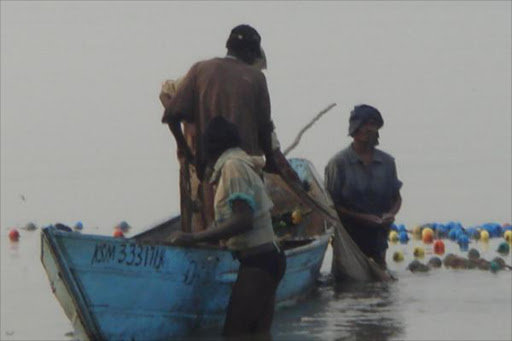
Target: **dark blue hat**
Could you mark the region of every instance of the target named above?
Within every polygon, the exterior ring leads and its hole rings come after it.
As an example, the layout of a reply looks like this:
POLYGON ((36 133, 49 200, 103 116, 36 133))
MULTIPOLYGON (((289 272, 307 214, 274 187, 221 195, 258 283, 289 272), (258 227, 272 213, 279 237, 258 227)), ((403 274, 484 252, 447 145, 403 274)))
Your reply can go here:
POLYGON ((368 105, 363 104, 355 106, 351 113, 349 121, 349 135, 353 136, 356 131, 366 122, 371 119, 375 120, 378 124, 380 129, 383 126, 384 122, 382 117, 380 113, 377 109, 373 107, 368 105))
POLYGON ((228 39, 226 43, 226 47, 230 50, 239 51, 248 50, 252 51, 256 54, 258 58, 262 58, 261 51, 261 38, 258 32, 252 27, 244 24, 245 25, 239 25, 233 28, 228 39))

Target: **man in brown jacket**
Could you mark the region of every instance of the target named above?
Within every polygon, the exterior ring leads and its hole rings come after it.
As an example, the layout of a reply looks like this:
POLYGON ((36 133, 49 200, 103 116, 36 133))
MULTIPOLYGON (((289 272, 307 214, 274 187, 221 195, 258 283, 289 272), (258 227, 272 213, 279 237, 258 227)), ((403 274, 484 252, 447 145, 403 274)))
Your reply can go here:
MULTIPOLYGON (((266 155, 265 171, 276 172, 276 166, 273 161, 272 133, 273 129, 270 111, 270 102, 266 79, 258 64, 265 58, 261 45, 261 37, 255 29, 247 25, 240 25, 233 28, 226 43, 227 57, 211 59, 195 63, 180 83, 179 88, 166 107, 162 122, 169 125, 170 129, 176 140, 178 148, 178 155, 184 158, 190 171, 183 175, 189 177, 189 199, 182 196, 187 194, 181 189, 183 231, 202 230, 213 220, 212 187, 205 183, 195 186, 194 178, 189 175, 195 172, 198 180, 203 180, 206 166, 203 147, 200 143, 203 131, 210 119, 216 116, 222 116, 237 126, 241 137, 241 148, 250 155, 266 155), (185 136, 182 130, 181 122, 193 124, 193 136, 185 136), (200 217, 192 217, 192 211, 200 213, 200 217)), ((180 186, 187 183, 186 179, 180 179, 180 186)))

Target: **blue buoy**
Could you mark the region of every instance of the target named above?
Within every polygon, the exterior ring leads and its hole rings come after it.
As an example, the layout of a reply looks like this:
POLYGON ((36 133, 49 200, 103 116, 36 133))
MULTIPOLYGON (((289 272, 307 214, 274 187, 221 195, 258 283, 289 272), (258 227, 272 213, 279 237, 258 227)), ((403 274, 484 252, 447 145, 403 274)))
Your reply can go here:
POLYGON ((457 229, 456 235, 456 239, 458 240, 463 236, 467 236, 464 230, 457 229))
POLYGON ((436 234, 438 239, 442 239, 447 238, 450 230, 449 229, 449 228, 443 225, 441 225, 437 227, 436 234))
POLYGON ((83 223, 80 221, 78 221, 74 226, 74 230, 81 231, 83 228, 83 223))
POLYGON ((479 239, 476 237, 479 237, 479 232, 476 228, 472 227, 471 227, 467 229, 466 228, 466 232, 469 238, 474 239, 479 239))
POLYGON ((119 229, 125 233, 129 231, 131 227, 126 221, 122 221, 118 226, 119 229))
POLYGON ((500 224, 496 223, 487 223, 482 225, 482 229, 484 229, 489 233, 489 237, 493 238, 500 237, 502 236, 503 232, 503 230, 500 224))
POLYGON ((406 229, 405 225, 404 224, 400 224, 399 226, 398 224, 397 231, 400 232, 407 232, 406 229))
POLYGON ((409 239, 408 235, 406 231, 401 231, 399 234, 399 240, 401 244, 408 244, 406 243, 410 240, 409 239))
POLYGON ((463 234, 461 235, 460 235, 457 241, 460 247, 461 251, 467 251, 468 249, 469 243, 469 239, 467 235, 463 234))
POLYGON ((451 229, 448 234, 449 239, 453 241, 457 240, 457 232, 459 232, 455 229, 451 229))
POLYGON ((496 224, 491 227, 492 235, 492 237, 494 237, 498 238, 502 236, 503 235, 503 231, 502 227, 498 224, 496 224))

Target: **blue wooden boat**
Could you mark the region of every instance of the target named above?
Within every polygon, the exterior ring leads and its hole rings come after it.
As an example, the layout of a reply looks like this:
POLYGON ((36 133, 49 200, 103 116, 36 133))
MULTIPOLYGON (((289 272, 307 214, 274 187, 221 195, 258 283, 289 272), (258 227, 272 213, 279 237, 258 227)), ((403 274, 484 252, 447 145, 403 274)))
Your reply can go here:
MULTIPOLYGON (((219 335, 232 287, 237 275, 238 263, 229 251, 218 246, 205 244, 192 247, 183 247, 171 245, 162 242, 169 233, 180 228, 180 216, 166 221, 131 238, 117 238, 66 231, 52 226, 43 229, 41 240, 41 259, 49 279, 51 288, 74 327, 75 333, 80 339, 103 340, 164 340, 211 330, 211 335, 219 335)), ((287 257, 287 270, 277 292, 278 306, 290 304, 307 295, 315 286, 333 228, 317 214, 305 211, 302 224, 282 227, 278 234, 287 257)), ((318 177, 311 164, 304 160, 295 160, 292 164, 302 179, 308 182, 309 191, 318 198, 325 195, 318 177)), ((273 188, 272 196, 277 204, 273 215, 281 219, 291 207, 297 207, 297 203, 286 190, 276 191, 277 178, 270 178, 267 183, 273 188)))

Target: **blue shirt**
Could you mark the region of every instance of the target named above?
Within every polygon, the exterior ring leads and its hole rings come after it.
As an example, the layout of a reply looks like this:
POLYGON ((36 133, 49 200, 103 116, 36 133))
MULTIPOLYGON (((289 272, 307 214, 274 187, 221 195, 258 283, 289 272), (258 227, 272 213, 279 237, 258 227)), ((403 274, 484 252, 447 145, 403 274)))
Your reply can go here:
POLYGON ((332 157, 325 169, 325 186, 335 204, 360 213, 374 214, 380 216, 390 210, 400 190, 402 183, 397 177, 396 167, 394 158, 390 155, 378 149, 374 149, 373 159, 369 165, 365 165, 351 145, 332 157))

